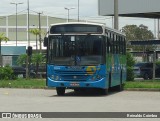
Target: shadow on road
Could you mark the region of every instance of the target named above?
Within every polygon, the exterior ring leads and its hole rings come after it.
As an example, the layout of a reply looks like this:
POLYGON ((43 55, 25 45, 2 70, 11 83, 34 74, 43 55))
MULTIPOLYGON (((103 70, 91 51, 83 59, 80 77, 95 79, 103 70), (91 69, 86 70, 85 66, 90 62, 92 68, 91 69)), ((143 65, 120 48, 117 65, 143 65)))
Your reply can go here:
POLYGON ((54 95, 50 97, 73 97, 71 96, 78 97, 104 97, 112 95, 117 93, 120 92, 113 89, 110 89, 107 95, 102 95, 99 90, 95 90, 97 89, 93 90, 92 89, 90 90, 76 91, 76 92, 72 90, 70 92, 66 92, 65 95, 62 96, 54 95))

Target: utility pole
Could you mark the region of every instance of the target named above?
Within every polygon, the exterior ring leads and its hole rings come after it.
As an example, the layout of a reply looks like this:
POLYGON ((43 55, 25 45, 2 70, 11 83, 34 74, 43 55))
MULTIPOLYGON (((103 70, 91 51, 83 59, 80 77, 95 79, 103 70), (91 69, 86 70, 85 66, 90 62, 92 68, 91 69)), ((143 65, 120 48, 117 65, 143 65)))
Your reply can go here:
POLYGON ((155 80, 155 74, 156 62, 156 48, 153 52, 153 80, 155 80))
POLYGON ((43 13, 38 13, 39 17, 39 36, 40 48, 40 54, 42 51, 42 46, 41 48, 42 43, 41 39, 42 41, 41 36, 41 14, 43 13))
POLYGON ((67 10, 68 14, 67 22, 69 22, 69 18, 70 20, 69 15, 71 13, 69 13, 71 9, 76 9, 74 8, 68 8, 66 7, 63 9, 67 10))
MULTIPOLYGON (((27 52, 27 60, 26 60, 26 78, 29 78, 30 75, 29 73, 30 71, 29 71, 29 67, 30 67, 29 61, 30 62, 30 56, 28 55, 28 52, 27 52)), ((28 48, 30 46, 30 35, 29 35, 29 0, 27 1, 27 5, 28 7, 27 10, 28 10, 28 21, 27 21, 28 23, 27 23, 28 25, 27 25, 28 32, 27 32, 28 33, 28 48)), ((28 50, 27 51, 28 51, 28 50)))
POLYGON ((17 45, 17 6, 20 4, 24 4, 22 3, 11 2, 10 4, 12 4, 16 5, 16 47, 17 45))
POLYGON ((28 24, 27 22, 28 35, 28 46, 30 46, 30 34, 29 31, 30 27, 29 23, 30 25, 29 17, 30 19, 29 14, 30 14, 29 11, 29 0, 28 1, 27 5, 28 3, 28 9, 27 7, 28 13, 28 22, 27 20, 28 24))
POLYGON ((78 23, 79 21, 79 0, 78 1, 78 23))
MULTIPOLYGON (((156 62, 156 49, 154 49, 153 54, 153 80, 155 80, 155 76, 156 62)), ((160 32, 160 28, 159 17, 158 19, 158 23, 157 21, 158 26, 157 31, 158 31, 157 36, 158 39, 160 39, 159 32, 160 32)))
POLYGON ((119 24, 118 21, 118 0, 114 0, 114 29, 118 29, 117 30, 119 29, 118 24, 119 24))
POLYGON ((156 34, 157 36, 157 32, 156 28, 157 30, 156 19, 154 19, 154 37, 157 38, 156 34))
POLYGON ((159 17, 158 20, 158 27, 157 25, 158 29, 157 27, 158 34, 157 32, 157 38, 160 39, 159 32, 160 32, 160 28, 159 17))
POLYGON ((1 46, 2 48, 1 43, 2 40, 0 40, 0 67, 3 67, 3 63, 2 56, 1 50, 2 52, 1 46))

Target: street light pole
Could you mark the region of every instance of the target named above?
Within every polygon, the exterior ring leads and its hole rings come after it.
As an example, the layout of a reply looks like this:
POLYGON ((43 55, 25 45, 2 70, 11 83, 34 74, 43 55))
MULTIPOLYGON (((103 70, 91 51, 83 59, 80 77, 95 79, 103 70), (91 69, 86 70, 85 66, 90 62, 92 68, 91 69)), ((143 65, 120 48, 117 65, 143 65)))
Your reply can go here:
POLYGON ((114 0, 114 29, 118 29, 117 30, 119 29, 118 24, 118 0, 114 0))
POLYGON ((16 47, 17 45, 17 5, 20 4, 24 4, 22 3, 15 3, 11 2, 10 4, 12 4, 16 5, 16 47))
POLYGON ((27 11, 28 16, 27 25, 28 33, 27 31, 28 37, 28 46, 30 46, 30 32, 29 34, 30 24, 29 26, 30 22, 29 19, 30 21, 29 13, 30 15, 29 10, 29 0, 27 0, 27 9, 28 13, 27 11))
MULTIPOLYGON (((28 18, 27 23, 27 29, 28 31, 27 30, 28 43, 28 49, 30 45, 30 41, 29 28, 30 27, 29 24, 30 24, 29 19, 29 0, 27 0, 27 7, 28 13, 27 11, 28 15, 27 20, 28 18)), ((30 76, 29 72, 31 71, 29 71, 30 63, 30 56, 28 55, 28 51, 27 49, 27 53, 26 66, 26 78, 29 78, 30 76)))
POLYGON ((42 53, 42 46, 40 45, 42 45, 41 32, 41 14, 43 13, 38 13, 39 17, 39 36, 40 48, 40 53, 42 53))
POLYGON ((78 23, 79 21, 79 0, 78 1, 78 23))
POLYGON ((72 9, 76 9, 74 8, 65 8, 67 7, 63 8, 68 11, 68 15, 67 22, 69 22, 69 11, 72 9))

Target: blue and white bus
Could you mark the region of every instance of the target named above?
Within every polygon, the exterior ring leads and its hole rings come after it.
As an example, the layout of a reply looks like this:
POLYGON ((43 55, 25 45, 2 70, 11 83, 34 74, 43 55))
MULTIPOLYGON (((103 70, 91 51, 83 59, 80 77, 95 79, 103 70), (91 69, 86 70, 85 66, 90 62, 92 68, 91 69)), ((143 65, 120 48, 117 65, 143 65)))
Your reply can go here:
POLYGON ((102 24, 91 23, 79 22, 71 22, 69 23, 63 23, 50 25, 50 28, 47 37, 44 38, 44 46, 47 47, 47 74, 46 83, 48 87, 56 87, 57 95, 64 95, 66 89, 74 89, 75 91, 80 90, 93 88, 91 89, 98 89, 102 94, 107 94, 110 87, 116 87, 121 90, 126 79, 126 48, 125 35, 119 31, 109 28, 102 24))

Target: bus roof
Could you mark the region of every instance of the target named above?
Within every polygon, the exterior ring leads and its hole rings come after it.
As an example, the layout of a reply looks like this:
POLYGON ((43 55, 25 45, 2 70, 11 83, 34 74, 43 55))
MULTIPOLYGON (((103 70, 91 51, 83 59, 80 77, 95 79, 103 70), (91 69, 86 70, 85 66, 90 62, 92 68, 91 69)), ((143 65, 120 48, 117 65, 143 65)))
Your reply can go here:
POLYGON ((114 32, 118 34, 124 35, 125 37, 125 34, 118 30, 114 29, 111 28, 106 26, 105 24, 99 23, 85 22, 68 22, 64 23, 60 23, 52 24, 51 23, 50 28, 53 26, 59 25, 63 25, 76 24, 82 24, 86 25, 84 24, 89 25, 87 24, 94 25, 101 26, 106 29, 112 32, 114 32))
POLYGON ((64 23, 60 23, 52 24, 49 26, 62 25, 64 24, 65 25, 69 24, 67 25, 72 24, 87 24, 85 25, 89 24, 94 25, 104 26, 104 24, 97 23, 85 22, 68 22, 64 23))

